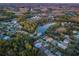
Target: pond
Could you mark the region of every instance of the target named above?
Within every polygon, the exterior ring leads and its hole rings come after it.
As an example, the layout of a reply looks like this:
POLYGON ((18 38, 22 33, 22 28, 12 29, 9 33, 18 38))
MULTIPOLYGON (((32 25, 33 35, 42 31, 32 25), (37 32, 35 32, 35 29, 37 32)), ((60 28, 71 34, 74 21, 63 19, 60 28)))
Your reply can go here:
POLYGON ((42 26, 38 26, 36 30, 37 34, 38 33, 44 34, 45 32, 50 26, 56 24, 54 23, 50 23, 46 24, 42 26))

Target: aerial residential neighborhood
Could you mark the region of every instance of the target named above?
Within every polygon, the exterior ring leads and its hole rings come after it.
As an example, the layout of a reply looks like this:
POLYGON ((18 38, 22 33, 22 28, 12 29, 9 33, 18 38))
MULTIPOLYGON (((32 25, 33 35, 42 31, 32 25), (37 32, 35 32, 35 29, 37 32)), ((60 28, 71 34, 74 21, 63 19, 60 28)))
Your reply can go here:
POLYGON ((23 3, 25 4, 21 3, 0 3, 0 56, 79 56, 79 4, 74 4, 76 3, 72 4, 73 3, 69 4, 61 4, 57 3, 59 4, 53 3, 23 3))

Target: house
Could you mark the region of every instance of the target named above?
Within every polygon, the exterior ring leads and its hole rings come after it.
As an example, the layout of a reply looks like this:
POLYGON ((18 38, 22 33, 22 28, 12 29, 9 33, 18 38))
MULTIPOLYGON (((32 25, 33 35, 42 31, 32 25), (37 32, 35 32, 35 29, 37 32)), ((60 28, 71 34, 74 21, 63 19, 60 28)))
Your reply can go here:
POLYGON ((69 36, 70 35, 65 35, 64 38, 66 39, 70 39, 69 36))
POLYGON ((64 41, 63 42, 67 44, 71 41, 68 39, 64 39, 64 41))
POLYGON ((73 36, 77 39, 79 39, 79 35, 75 35, 73 36))
POLYGON ((79 22, 79 16, 72 16, 70 20, 77 22, 79 22))
POLYGON ((16 24, 17 24, 17 22, 14 18, 11 22, 11 23, 16 24))
POLYGON ((44 36, 46 37, 42 38, 49 42, 50 42, 54 39, 48 36, 44 36))
POLYGON ((7 40, 11 39, 10 38, 9 36, 0 34, 0 39, 7 40))
POLYGON ((2 39, 7 40, 11 39, 10 38, 9 36, 6 36, 2 39))
POLYGON ((62 21, 61 26, 64 26, 66 24, 63 22, 62 21))
POLYGON ((58 33, 62 32, 66 32, 67 31, 66 28, 62 27, 59 28, 58 29, 57 27, 56 32, 60 32, 58 33))
POLYGON ((73 31, 74 36, 75 35, 79 34, 79 32, 77 31, 73 31))
POLYGON ((55 9, 57 10, 52 10, 52 14, 55 16, 60 16, 64 15, 63 10, 55 9))
POLYGON ((68 45, 68 44, 65 43, 61 41, 57 43, 57 46, 63 49, 66 49, 68 45))
POLYGON ((42 8, 41 11, 42 12, 46 13, 47 11, 48 13, 48 9, 46 8, 42 8))
POLYGON ((56 46, 58 42, 55 40, 51 41, 51 45, 52 43, 55 47, 56 46))
POLYGON ((19 11, 22 13, 28 12, 29 9, 27 8, 21 7, 23 8, 19 8, 19 11))
POLYGON ((55 53, 57 56, 61 56, 62 54, 62 53, 58 51, 55 53))
POLYGON ((35 16, 30 19, 34 20, 38 20, 42 18, 39 16, 35 16))

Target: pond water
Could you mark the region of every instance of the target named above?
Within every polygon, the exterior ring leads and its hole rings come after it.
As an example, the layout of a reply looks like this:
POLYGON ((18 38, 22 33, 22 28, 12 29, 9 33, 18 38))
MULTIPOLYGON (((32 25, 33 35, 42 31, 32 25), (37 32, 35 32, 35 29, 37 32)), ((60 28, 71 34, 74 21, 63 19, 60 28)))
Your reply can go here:
POLYGON ((38 26, 36 30, 37 33, 41 33, 41 34, 45 33, 45 32, 50 26, 56 24, 54 23, 49 23, 42 26, 38 26))

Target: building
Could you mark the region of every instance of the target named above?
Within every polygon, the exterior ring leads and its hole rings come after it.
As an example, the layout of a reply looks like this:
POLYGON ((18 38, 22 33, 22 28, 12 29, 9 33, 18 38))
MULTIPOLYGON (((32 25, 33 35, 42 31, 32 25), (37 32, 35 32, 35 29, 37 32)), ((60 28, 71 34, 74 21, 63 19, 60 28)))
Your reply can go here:
POLYGON ((44 39, 49 42, 52 42, 53 38, 49 37, 50 36, 46 36, 42 39, 44 39))
POLYGON ((41 11, 42 12, 46 13, 47 11, 48 13, 48 9, 46 8, 42 8, 41 11))
POLYGON ((66 49, 68 45, 68 44, 65 43, 61 41, 57 43, 57 46, 63 49, 66 49))
POLYGON ((35 20, 40 20, 42 18, 39 16, 34 16, 30 19, 35 20))
POLYGON ((52 14, 55 16, 60 16, 64 15, 64 11, 63 13, 64 10, 60 10, 56 9, 57 10, 52 10, 52 14))
POLYGON ((72 16, 70 20, 77 22, 79 22, 79 16, 73 16, 73 18, 72 16))
POLYGON ((26 8, 22 7, 24 8, 19 8, 19 11, 22 13, 28 12, 28 10, 30 9, 26 8))

